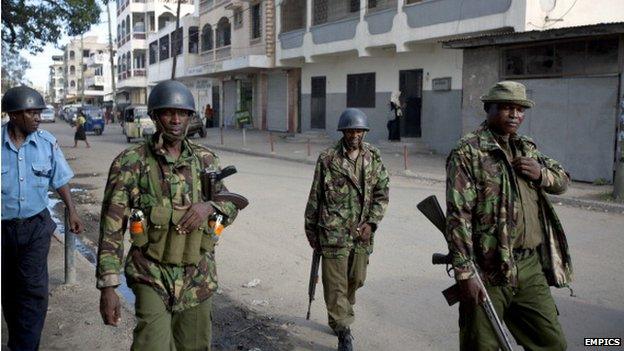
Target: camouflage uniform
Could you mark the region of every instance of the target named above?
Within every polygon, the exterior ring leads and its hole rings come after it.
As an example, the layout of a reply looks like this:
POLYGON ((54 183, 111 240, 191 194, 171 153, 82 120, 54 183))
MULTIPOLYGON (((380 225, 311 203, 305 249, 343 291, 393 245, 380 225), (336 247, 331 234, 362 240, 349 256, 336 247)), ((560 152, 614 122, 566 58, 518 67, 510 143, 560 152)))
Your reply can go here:
MULTIPOLYGON (((185 139, 182 144, 182 153, 176 161, 165 152, 160 134, 156 134, 150 141, 128 148, 116 157, 111 166, 102 206, 97 271, 97 288, 119 286, 119 275, 123 258, 123 241, 131 209, 141 209, 149 220, 151 212, 164 200, 154 195, 156 188, 163 196, 182 215, 192 203, 201 201, 201 184, 198 174, 201 169, 208 168, 215 170, 219 169, 219 160, 210 150, 185 139), (152 166, 157 164, 160 184, 155 185, 150 175, 152 166)), ((185 262, 189 259, 173 261, 170 255, 157 255, 146 242, 146 235, 130 237, 133 244, 125 263, 125 275, 137 298, 136 309, 138 320, 133 349, 153 349, 145 343, 167 349, 169 343, 159 340, 164 336, 166 340, 171 331, 156 332, 147 330, 149 324, 162 317, 160 312, 167 312, 175 324, 186 325, 184 314, 209 314, 203 317, 206 324, 199 323, 195 328, 207 329, 208 347, 210 335, 210 298, 218 286, 214 253, 215 236, 207 225, 200 228, 205 236, 201 242, 201 253, 196 262, 185 262), (158 318, 154 317, 154 308, 160 309, 158 318), (162 301, 160 305, 154 306, 154 301, 162 301)), ((236 217, 237 211, 234 205, 228 202, 212 202, 213 207, 225 217, 224 225, 229 225, 236 217)), ((171 225, 165 234, 167 242, 188 239, 175 231, 175 225, 171 225)), ((185 333, 173 333, 177 345, 184 337, 185 333)), ((224 185, 218 181, 216 191, 226 190, 224 185)), ((174 212, 173 221, 181 219, 174 212)))
MULTIPOLYGON (((548 285, 560 287, 569 285, 572 275, 572 267, 566 239, 562 226, 545 193, 559 194, 566 190, 569 179, 561 165, 540 152, 532 140, 526 136, 510 135, 509 141, 518 156, 530 157, 541 165, 541 183, 530 182, 529 186, 537 193, 541 243, 534 251, 530 248, 519 250, 513 246, 524 233, 519 232, 519 214, 524 209, 518 182, 523 181, 515 172, 508 158, 485 122, 479 129, 461 139, 447 159, 447 239, 452 257, 456 280, 469 279, 473 274, 468 263, 474 259, 482 271, 484 282, 497 311, 504 319, 518 343, 528 349, 565 349, 565 339, 557 319, 557 312, 548 285)), ((492 350, 499 348, 481 308, 469 310, 460 306, 460 328, 461 350, 492 350)))
POLYGON ((363 143, 358 159, 354 162, 349 159, 341 139, 335 146, 324 150, 318 159, 305 213, 305 230, 309 241, 319 243, 323 254, 322 270, 324 294, 328 312, 329 325, 336 331, 346 329, 354 320, 352 306, 355 302, 355 291, 364 284, 369 255, 373 252, 374 233, 385 212, 389 197, 389 177, 378 150, 367 143, 363 143), (373 230, 369 245, 357 240, 356 228, 362 223, 369 223, 373 230))

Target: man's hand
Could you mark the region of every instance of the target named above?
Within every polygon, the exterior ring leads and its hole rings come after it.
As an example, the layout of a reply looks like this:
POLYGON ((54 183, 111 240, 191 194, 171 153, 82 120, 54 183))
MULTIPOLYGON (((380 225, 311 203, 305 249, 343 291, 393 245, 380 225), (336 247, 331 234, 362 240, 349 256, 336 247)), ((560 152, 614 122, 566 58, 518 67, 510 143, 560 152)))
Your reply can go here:
POLYGON ((69 219, 68 217, 69 227, 70 231, 75 234, 81 234, 84 230, 84 225, 83 223, 77 214, 75 210, 69 211, 69 219))
POLYGON ((199 202, 201 203, 196 203, 191 206, 184 215, 178 224, 179 229, 180 233, 185 234, 190 233, 198 228, 203 224, 207 224, 207 220, 211 214, 213 214, 215 211, 213 207, 210 203, 206 202, 199 202))
POLYGON ((115 291, 115 287, 108 287, 101 289, 100 308, 100 312, 105 325, 117 326, 121 319, 120 307, 120 301, 118 296, 115 291))
POLYGON ((480 304, 485 300, 486 292, 477 282, 476 278, 471 278, 464 280, 459 280, 460 294, 460 300, 470 308, 474 308, 480 304))
POLYGON ((512 165, 515 171, 531 181, 536 181, 540 180, 541 176, 541 168, 539 163, 535 160, 529 157, 517 157, 512 161, 512 165))
POLYGON ((357 229, 359 235, 358 237, 361 242, 368 244, 370 240, 372 233, 372 229, 371 225, 367 223, 362 223, 357 229))

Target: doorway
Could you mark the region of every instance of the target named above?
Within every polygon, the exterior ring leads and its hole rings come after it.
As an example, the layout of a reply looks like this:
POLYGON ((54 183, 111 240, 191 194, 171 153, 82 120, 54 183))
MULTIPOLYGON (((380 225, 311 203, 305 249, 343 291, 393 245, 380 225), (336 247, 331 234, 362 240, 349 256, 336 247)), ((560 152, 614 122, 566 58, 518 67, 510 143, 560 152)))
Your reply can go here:
POLYGON ((400 76, 399 88, 401 92, 401 96, 400 100, 403 107, 404 116, 400 120, 401 137, 411 137, 420 138, 422 133, 421 126, 422 94, 422 77, 423 73, 422 69, 416 69, 412 70, 399 70, 400 76))
POLYGON ((311 77, 311 129, 325 129, 326 109, 326 76, 320 77, 311 77))

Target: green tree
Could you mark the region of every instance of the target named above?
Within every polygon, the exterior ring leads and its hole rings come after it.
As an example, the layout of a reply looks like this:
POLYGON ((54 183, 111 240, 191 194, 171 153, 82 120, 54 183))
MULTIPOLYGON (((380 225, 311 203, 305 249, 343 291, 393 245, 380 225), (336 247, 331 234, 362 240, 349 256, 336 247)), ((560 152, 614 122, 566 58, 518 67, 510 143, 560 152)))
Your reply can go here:
POLYGON ((30 63, 18 53, 8 49, 2 42, 2 57, 1 72, 2 76, 1 81, 1 89, 3 93, 10 88, 16 86, 30 83, 25 80, 25 71, 31 67, 30 63))
POLYGON ((46 43, 57 43, 63 33, 72 37, 88 31, 91 25, 98 23, 101 10, 96 0, 2 0, 2 43, 8 45, 9 50, 16 51, 24 49, 32 53, 41 52, 46 43))

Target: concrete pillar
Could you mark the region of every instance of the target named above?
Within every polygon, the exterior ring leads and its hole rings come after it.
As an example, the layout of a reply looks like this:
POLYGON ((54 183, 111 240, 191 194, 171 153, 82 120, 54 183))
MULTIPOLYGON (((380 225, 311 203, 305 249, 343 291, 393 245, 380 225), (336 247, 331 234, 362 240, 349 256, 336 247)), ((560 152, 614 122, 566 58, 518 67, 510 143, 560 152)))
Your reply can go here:
POLYGON ((306 0, 306 31, 309 31, 309 29, 312 25, 313 11, 313 1, 315 0, 306 0))

